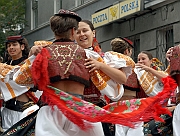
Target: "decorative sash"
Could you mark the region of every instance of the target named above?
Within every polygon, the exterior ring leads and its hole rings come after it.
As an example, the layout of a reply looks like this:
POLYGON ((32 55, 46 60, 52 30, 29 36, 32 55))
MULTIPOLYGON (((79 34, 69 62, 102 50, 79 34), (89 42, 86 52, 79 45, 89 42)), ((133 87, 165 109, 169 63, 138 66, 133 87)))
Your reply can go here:
POLYGON ((0 63, 0 88, 2 95, 2 99, 3 97, 4 101, 7 101, 20 95, 26 92, 31 88, 29 87, 19 85, 15 82, 13 80, 9 80, 13 77, 9 76, 12 74, 10 73, 14 73, 15 69, 19 67, 20 66, 10 66, 6 64, 0 63))
MULTIPOLYGON (((154 75, 150 73, 145 71, 146 70, 142 70, 139 68, 135 68, 134 71, 136 73, 139 83, 144 91, 148 96, 154 96, 156 95, 163 90, 163 83, 157 79, 154 75)), ((158 72, 162 72, 167 74, 167 73, 162 71, 158 71, 158 72)))
POLYGON ((56 88, 51 87, 51 86, 43 88, 44 92, 41 99, 50 105, 57 105, 57 106, 63 113, 67 118, 76 124, 82 129, 86 129, 91 128, 83 121, 86 120, 92 122, 107 122, 117 124, 126 125, 124 126, 134 127, 135 124, 141 121, 145 121, 146 122, 152 119, 153 118, 156 120, 163 121, 162 118, 159 118, 161 114, 172 114, 167 109, 162 107, 164 104, 160 102, 165 99, 170 97, 170 92, 174 92, 173 91, 176 87, 177 86, 174 80, 169 77, 163 79, 163 83, 166 83, 165 86, 164 90, 157 95, 153 97, 150 97, 142 99, 135 99, 123 101, 116 102, 109 104, 105 107, 101 108, 91 103, 82 100, 78 98, 68 94, 56 88))

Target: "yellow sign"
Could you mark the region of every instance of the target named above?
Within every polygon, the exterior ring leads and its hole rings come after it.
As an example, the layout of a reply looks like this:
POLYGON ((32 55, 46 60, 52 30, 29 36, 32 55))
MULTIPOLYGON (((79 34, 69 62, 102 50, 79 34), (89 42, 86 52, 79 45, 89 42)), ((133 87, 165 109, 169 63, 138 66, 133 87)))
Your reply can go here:
POLYGON ((143 9, 144 1, 145 0, 125 0, 121 2, 108 8, 107 8, 92 15, 92 22, 95 28, 109 23, 116 20, 124 17, 135 13, 142 10, 143 9))
POLYGON ((103 25, 108 23, 109 21, 109 17, 108 8, 92 15, 92 22, 95 28, 103 25))
POLYGON ((143 0, 127 0, 120 3, 120 18, 124 17, 128 15, 132 14, 141 10, 141 1, 143 0))
POLYGON ((109 22, 111 22, 115 20, 119 19, 120 15, 118 14, 120 13, 119 8, 119 4, 116 4, 116 5, 109 7, 109 22))

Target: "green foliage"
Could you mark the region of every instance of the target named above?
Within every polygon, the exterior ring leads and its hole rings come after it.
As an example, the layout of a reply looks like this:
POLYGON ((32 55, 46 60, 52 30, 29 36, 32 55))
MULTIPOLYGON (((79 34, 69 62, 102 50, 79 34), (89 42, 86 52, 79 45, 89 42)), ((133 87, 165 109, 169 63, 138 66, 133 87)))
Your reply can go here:
POLYGON ((5 34, 1 29, 0 31, 0 56, 4 56, 5 48, 4 44, 5 38, 5 34))
POLYGON ((0 54, 1 56, 4 52, 5 47, 4 46, 4 42, 7 36, 14 35, 18 35, 22 33, 24 28, 26 24, 25 15, 25 0, 0 0, 0 54))

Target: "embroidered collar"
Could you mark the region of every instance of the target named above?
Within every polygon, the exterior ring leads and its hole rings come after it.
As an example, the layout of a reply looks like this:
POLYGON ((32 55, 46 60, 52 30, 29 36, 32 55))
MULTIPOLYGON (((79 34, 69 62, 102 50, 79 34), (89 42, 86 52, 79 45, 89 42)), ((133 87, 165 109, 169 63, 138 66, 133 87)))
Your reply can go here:
POLYGON ((93 47, 92 46, 90 47, 86 48, 93 51, 93 47))

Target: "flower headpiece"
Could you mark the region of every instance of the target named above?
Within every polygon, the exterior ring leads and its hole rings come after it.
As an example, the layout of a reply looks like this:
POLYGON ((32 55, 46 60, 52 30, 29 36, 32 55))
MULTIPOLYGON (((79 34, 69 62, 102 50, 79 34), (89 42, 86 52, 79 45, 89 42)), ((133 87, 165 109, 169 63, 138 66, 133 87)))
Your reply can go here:
POLYGON ((158 58, 153 58, 152 61, 151 67, 156 70, 161 70, 160 67, 161 66, 163 66, 162 62, 157 59, 158 58))

